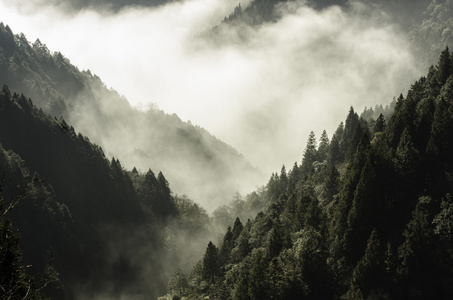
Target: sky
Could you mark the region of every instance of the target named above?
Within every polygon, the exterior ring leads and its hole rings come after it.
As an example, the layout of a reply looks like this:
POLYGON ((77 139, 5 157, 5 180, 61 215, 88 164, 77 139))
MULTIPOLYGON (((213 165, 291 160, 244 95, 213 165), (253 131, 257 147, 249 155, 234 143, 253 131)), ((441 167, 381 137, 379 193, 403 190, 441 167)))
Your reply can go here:
MULTIPOLYGON (((87 8, 83 10, 73 11, 56 7, 54 0, 0 0, 0 21, 10 26, 14 33, 23 32, 32 43, 38 38, 52 51, 59 51, 81 70, 89 69, 111 87, 127 98, 131 105, 145 109, 154 105, 170 114, 175 113, 183 120, 203 127, 241 152, 247 159, 267 173, 279 171, 283 164, 291 166, 296 160, 300 163, 309 133, 313 129, 318 139, 325 128, 330 138, 340 122, 344 120, 351 105, 360 113, 367 106, 384 105, 407 90, 409 86, 421 73, 413 67, 413 57, 401 31, 384 12, 371 10, 360 1, 353 1, 347 10, 334 6, 318 12, 306 6, 304 1, 283 4, 279 9, 282 18, 276 22, 252 28, 226 28, 222 34, 222 43, 203 38, 201 34, 219 23, 237 4, 237 0, 185 0, 150 8, 133 6, 114 11, 87 8), (238 39, 238 31, 247 38, 238 39)), ((245 8, 248 2, 241 2, 245 8)))

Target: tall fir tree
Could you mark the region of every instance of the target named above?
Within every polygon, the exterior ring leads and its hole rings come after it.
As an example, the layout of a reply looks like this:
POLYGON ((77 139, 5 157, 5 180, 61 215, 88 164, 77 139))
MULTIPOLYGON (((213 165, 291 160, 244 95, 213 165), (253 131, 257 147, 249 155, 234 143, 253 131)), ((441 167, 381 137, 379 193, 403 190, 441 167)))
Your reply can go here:
POLYGON ((308 138, 306 147, 304 151, 302 163, 301 168, 303 173, 308 173, 312 167, 313 163, 318 160, 317 153, 317 144, 315 135, 313 131, 311 131, 308 138))

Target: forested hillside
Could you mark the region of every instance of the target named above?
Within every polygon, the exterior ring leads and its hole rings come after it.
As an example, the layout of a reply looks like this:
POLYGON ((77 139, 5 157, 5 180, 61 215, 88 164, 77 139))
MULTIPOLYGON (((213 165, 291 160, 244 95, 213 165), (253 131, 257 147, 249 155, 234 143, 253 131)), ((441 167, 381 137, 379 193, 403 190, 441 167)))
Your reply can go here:
MULTIPOLYGON (((407 94, 397 97, 387 106, 366 107, 360 115, 352 107, 331 137, 324 131, 320 134, 310 133, 300 161, 273 174, 262 188, 261 174, 234 149, 199 127, 151 106, 145 112, 132 108, 126 100, 89 71, 81 71, 59 52, 52 52, 39 40, 31 44, 24 34, 15 35, 9 27, 0 22, 0 147, 0 299, 173 299, 453 299, 453 293, 453 111, 453 53, 444 46, 451 42, 451 1, 432 1, 425 13, 422 25, 412 27, 409 38, 422 68, 436 56, 437 64, 411 86, 407 94)), ((229 34, 237 34, 243 47, 250 30, 278 22, 284 6, 288 11, 292 4, 282 0, 254 0, 244 7, 240 5, 215 28, 206 33, 212 41, 232 45, 236 42, 229 34)), ((410 1, 374 0, 367 1, 315 0, 306 3, 319 11, 331 5, 339 5, 353 15, 375 8, 384 15, 379 21, 400 18, 402 23, 392 29, 408 32, 429 0, 410 1)), ((152 0, 50 1, 40 3, 76 13, 88 8, 114 14, 129 5, 154 6, 168 1, 152 0)), ((298 145, 304 144, 296 134, 286 134, 282 140, 267 137, 270 150, 287 146, 287 140, 298 145)), ((264 134, 270 126, 262 114, 255 118, 264 125, 253 134, 264 134)), ((340 87, 370 91, 372 84, 340 87)), ((286 105, 298 113, 282 96, 275 107, 286 105)), ((375 69, 376 74, 388 74, 385 69, 375 69)), ((335 105, 344 100, 334 97, 335 105)), ((287 115, 274 113, 283 120, 287 115)))
POLYGON ((452 231, 453 150, 453 58, 448 48, 442 52, 438 64, 412 85, 406 96, 399 95, 393 113, 385 117, 381 114, 374 120, 370 109, 366 121, 351 108, 344 123, 340 124, 330 140, 324 131, 318 142, 313 131, 309 136, 301 164, 296 164, 288 172, 284 166, 279 174, 273 174, 260 197, 269 199, 267 207, 253 219, 235 221, 227 230, 222 241, 215 246, 216 241, 208 243, 204 256, 189 274, 176 270, 168 286, 168 297, 231 299, 447 299, 453 298, 453 248, 452 231))
POLYGON ((246 161, 243 156, 230 146, 219 140, 204 129, 182 121, 175 114, 169 115, 155 108, 151 108, 144 112, 131 108, 126 99, 104 85, 99 77, 92 75, 90 71, 81 71, 60 53, 52 53, 39 39, 31 45, 24 35, 14 35, 9 27, 0 23, 0 82, 7 85, 12 92, 22 93, 32 98, 34 103, 45 112, 58 118, 62 117, 106 151, 108 157, 121 157, 124 165, 131 169, 135 166, 144 173, 149 168, 163 171, 171 182, 175 192, 188 194, 204 205, 207 209, 212 210, 221 204, 225 204, 238 189, 244 189, 247 182, 249 189, 260 183, 261 174, 246 161))
POLYGON ((117 158, 107 159, 100 147, 89 142, 88 138, 78 133, 62 118, 58 119, 51 117, 35 106, 30 98, 10 92, 5 85, 0 94, 0 176, 2 248, 0 262, 3 266, 0 280, 4 295, 25 296, 28 287, 34 286, 24 277, 16 277, 20 269, 19 242, 12 228, 18 228, 22 239, 20 246, 23 251, 23 263, 30 266, 26 273, 38 277, 34 291, 38 293, 43 288, 43 292, 55 299, 90 298, 101 295, 114 298, 120 295, 156 297, 164 290, 167 274, 174 264, 193 263, 192 253, 198 242, 205 240, 212 234, 209 218, 204 210, 187 198, 174 196, 164 175, 160 172, 156 175, 150 170, 140 174, 136 169, 126 172, 117 158), (185 254, 178 251, 183 245, 187 248, 185 254), (188 244, 183 238, 190 235, 192 239, 188 244), (12 219, 12 225, 3 218, 12 219), (10 258, 17 257, 17 261, 10 258))

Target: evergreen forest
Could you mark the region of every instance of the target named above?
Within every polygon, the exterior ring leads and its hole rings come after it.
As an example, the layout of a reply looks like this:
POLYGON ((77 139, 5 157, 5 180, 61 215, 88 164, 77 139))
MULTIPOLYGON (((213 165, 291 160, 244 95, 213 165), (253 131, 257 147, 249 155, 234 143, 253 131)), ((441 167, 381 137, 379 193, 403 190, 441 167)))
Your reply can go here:
MULTIPOLYGON (((151 106, 144 110, 136 109, 121 95, 88 70, 81 71, 60 52, 52 52, 39 39, 32 43, 22 34, 14 34, 8 25, 0 23, 0 299, 110 300, 149 299, 167 300, 188 299, 453 299, 453 52, 446 46, 452 41, 453 1, 420 1, 408 10, 417 22, 408 17, 401 21, 418 61, 413 62, 420 68, 435 59, 430 68, 403 93, 388 102, 358 110, 349 103, 342 103, 345 117, 332 134, 314 127, 305 141, 291 136, 291 142, 301 145, 300 158, 292 165, 282 165, 278 172, 263 175, 258 166, 253 166, 244 155, 203 128, 151 106)), ((245 28, 237 33, 240 40, 249 39, 247 32, 279 20, 279 8, 291 1, 255 0, 247 4, 238 4, 232 12, 199 36, 215 43, 229 43, 224 39, 230 27, 245 28)), ((61 6, 75 14, 88 8, 105 6, 114 11, 122 11, 128 1, 63 1, 61 6)), ((321 11, 332 5, 347 6, 351 1, 313 1, 309 3, 321 11)), ((166 5, 168 1, 135 0, 132 4, 148 8, 166 5)), ((371 4, 394 8, 399 6, 391 1, 372 0, 371 4)))
POLYGON ((453 72, 452 55, 447 48, 441 54, 438 64, 412 85, 406 97, 399 96, 391 113, 386 116, 381 113, 373 120, 373 109, 366 110, 361 118, 351 107, 344 122, 340 123, 330 141, 324 131, 318 140, 313 132, 309 135, 301 162, 288 170, 283 165, 281 172, 272 174, 261 197, 266 204, 265 208, 252 219, 237 219, 228 228, 219 244, 208 242, 204 256, 187 275, 177 268, 168 285, 170 295, 195 299, 204 296, 215 299, 450 299, 453 295, 453 243, 451 232, 453 203, 451 194, 453 190, 451 148, 453 144, 453 104, 452 100, 453 72))

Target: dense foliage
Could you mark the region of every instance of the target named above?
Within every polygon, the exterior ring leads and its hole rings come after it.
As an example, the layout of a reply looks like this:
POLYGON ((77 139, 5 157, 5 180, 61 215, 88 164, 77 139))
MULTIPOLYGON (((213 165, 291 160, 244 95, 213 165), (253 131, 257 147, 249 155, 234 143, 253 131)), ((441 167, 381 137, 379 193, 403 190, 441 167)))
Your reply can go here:
MULTIPOLYGON (((423 299, 453 299, 453 238, 452 231, 453 217, 453 57, 448 48, 443 51, 438 64, 411 86, 406 96, 401 95, 386 107, 366 108, 360 116, 352 108, 330 139, 324 130, 318 140, 314 132, 309 135, 301 163, 272 175, 265 187, 243 197, 237 192, 231 202, 216 209, 210 217, 203 208, 184 195, 174 195, 166 176, 183 189, 192 186, 204 192, 203 196, 230 198, 233 186, 257 174, 237 152, 202 129, 153 108, 144 113, 132 109, 123 97, 105 87, 99 78, 88 71, 81 72, 60 53, 52 53, 38 40, 31 45, 24 35, 14 35, 9 27, 0 23, 0 83, 7 83, 0 92, 0 299, 44 299, 43 294, 55 299, 128 298, 154 298, 167 292, 167 298, 264 299, 406 298, 423 299), (128 172, 116 158, 108 159, 102 148, 122 158, 140 157, 136 161, 145 172, 135 169, 128 172), (115 141, 122 141, 122 153, 113 151, 115 141), (73 127, 85 133, 105 148, 92 143, 73 127), (224 231, 220 236, 215 233, 220 227, 224 231), (162 171, 154 173, 149 167, 162 171)), ((432 1, 422 26, 411 31, 416 40, 427 40, 437 47, 451 40, 450 1, 432 1)), ((278 8, 284 1, 255 0, 244 9, 239 5, 217 30, 226 25, 257 25, 278 20, 278 8)), ((346 1, 315 1, 319 8, 346 1)), ((429 55, 434 52, 425 45, 417 45, 429 55)), ((126 1, 99 1, 121 6, 126 1)), ((92 1, 73 2, 90 6, 92 1)))
MULTIPOLYGON (((45 293, 59 299, 78 297, 93 297, 99 293, 156 296, 164 290, 167 279, 165 274, 173 268, 173 263, 193 263, 195 259, 178 251, 186 241, 181 236, 191 236, 194 243, 208 239, 211 233, 210 220, 205 211, 186 197, 173 196, 168 182, 161 171, 156 177, 150 169, 145 175, 135 169, 130 172, 125 171, 118 159, 108 160, 100 147, 89 142, 88 138, 76 132, 64 119, 52 118, 36 107, 28 97, 11 93, 5 85, 0 93, 0 168, 2 193, 8 201, 1 201, 7 216, 21 232, 24 263, 31 266, 29 271, 42 281, 45 293)), ((1 269, 2 276, 23 276, 12 280, 12 288, 27 292, 30 285, 22 270, 22 257, 18 251, 19 243, 10 221, 4 220, 2 211, 1 221, 2 243, 7 243, 8 248, 2 247, 1 255, 15 255, 3 261, 13 266, 11 272, 6 267, 1 269)), ((3 281, 4 295, 9 291, 3 281)), ((189 245, 186 251, 193 251, 189 245)))
POLYGON ((451 232, 452 217, 453 167, 453 58, 448 48, 442 52, 438 65, 412 85, 406 97, 400 96, 396 101, 393 113, 385 117, 379 109, 377 119, 366 108, 363 119, 351 108, 344 123, 340 125, 329 142, 324 131, 318 143, 313 132, 309 136, 301 165, 296 164, 288 173, 284 167, 280 174, 272 175, 262 195, 270 198, 267 207, 252 220, 243 225, 239 219, 227 231, 218 246, 210 242, 203 258, 188 275, 183 287, 172 285, 169 296, 196 298, 207 296, 217 299, 330 299, 338 298, 366 299, 449 299, 453 297, 453 243, 451 232))

